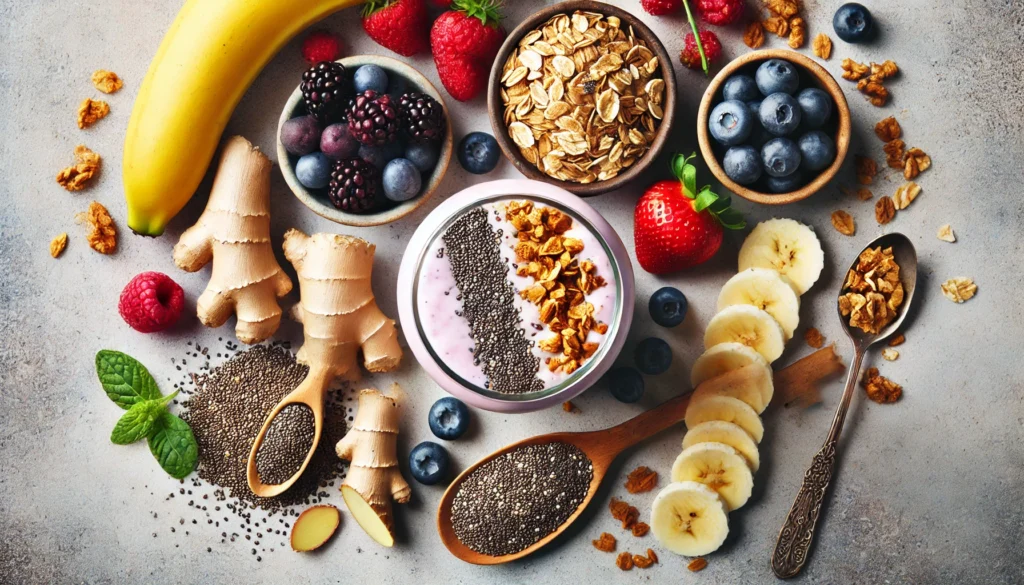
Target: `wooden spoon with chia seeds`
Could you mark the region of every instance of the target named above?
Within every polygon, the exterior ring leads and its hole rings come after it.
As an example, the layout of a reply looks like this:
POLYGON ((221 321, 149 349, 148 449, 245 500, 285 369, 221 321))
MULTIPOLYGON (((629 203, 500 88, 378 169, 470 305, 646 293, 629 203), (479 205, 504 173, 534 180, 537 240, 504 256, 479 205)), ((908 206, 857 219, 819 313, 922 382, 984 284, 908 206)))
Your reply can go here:
POLYGON ((469 563, 483 565, 501 564, 521 559, 546 546, 568 528, 582 513, 591 502, 615 458, 624 450, 676 424, 684 419, 690 396, 687 392, 617 426, 600 431, 569 433, 553 433, 531 437, 509 445, 481 459, 463 471, 448 487, 439 504, 437 516, 438 529, 442 542, 454 556, 469 563), (499 556, 488 555, 474 550, 458 538, 452 520, 453 503, 464 480, 481 466, 504 454, 524 446, 549 444, 555 442, 567 443, 579 449, 590 459, 594 471, 585 498, 561 525, 529 546, 517 552, 499 556))

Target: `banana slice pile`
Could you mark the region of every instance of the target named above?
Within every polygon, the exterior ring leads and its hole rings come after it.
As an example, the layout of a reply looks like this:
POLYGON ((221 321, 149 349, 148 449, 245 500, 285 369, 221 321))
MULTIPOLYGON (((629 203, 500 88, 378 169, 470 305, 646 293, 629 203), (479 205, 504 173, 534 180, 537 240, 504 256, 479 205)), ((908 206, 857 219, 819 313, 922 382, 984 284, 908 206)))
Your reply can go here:
POLYGON ((760 415, 771 401, 774 391, 771 363, 779 357, 799 324, 800 296, 816 282, 824 266, 824 254, 816 234, 807 226, 790 219, 773 219, 758 224, 744 242, 739 253, 739 272, 722 287, 717 306, 718 312, 710 321, 704 335, 705 352, 695 361, 690 375, 694 390, 684 419, 688 430, 682 442, 683 451, 674 462, 671 473, 672 483, 659 492, 652 505, 652 532, 663 546, 680 555, 697 556, 712 553, 722 545, 729 531, 727 513, 743 506, 752 494, 753 476, 760 464, 758 446, 765 432, 760 415))

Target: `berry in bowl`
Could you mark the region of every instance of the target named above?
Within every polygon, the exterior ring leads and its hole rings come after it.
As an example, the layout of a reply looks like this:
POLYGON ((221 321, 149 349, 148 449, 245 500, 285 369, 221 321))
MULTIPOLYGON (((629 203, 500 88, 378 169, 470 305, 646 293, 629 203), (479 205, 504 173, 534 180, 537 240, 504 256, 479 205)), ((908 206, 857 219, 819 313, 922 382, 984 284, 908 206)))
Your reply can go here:
POLYGON ((326 61, 315 64, 303 74, 301 83, 289 99, 280 118, 278 134, 278 157, 284 178, 297 198, 318 215, 345 225, 368 226, 388 223, 409 214, 427 199, 441 182, 453 150, 449 117, 441 96, 426 78, 404 63, 381 56, 353 56, 334 62, 326 61))
POLYGON ((527 412, 562 403, 589 388, 607 371, 623 344, 631 322, 634 297, 633 275, 627 251, 612 227, 593 208, 563 189, 536 181, 504 180, 478 184, 450 197, 427 216, 415 232, 404 255, 398 277, 399 313, 408 345, 422 367, 442 388, 469 405, 493 411, 527 412))
POLYGON ((804 199, 817 191, 835 176, 848 151, 850 135, 850 117, 848 105, 840 87, 826 70, 809 58, 796 52, 783 50, 764 50, 746 54, 727 65, 712 81, 703 97, 698 114, 698 139, 703 157, 713 173, 727 189, 751 201, 769 204, 784 204, 804 199))

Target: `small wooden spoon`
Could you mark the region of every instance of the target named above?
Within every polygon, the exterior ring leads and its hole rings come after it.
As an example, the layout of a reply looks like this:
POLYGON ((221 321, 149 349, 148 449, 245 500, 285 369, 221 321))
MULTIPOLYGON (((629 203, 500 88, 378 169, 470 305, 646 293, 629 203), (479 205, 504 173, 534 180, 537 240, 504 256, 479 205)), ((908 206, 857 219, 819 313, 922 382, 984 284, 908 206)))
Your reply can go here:
POLYGON ((555 433, 531 437, 504 447, 477 462, 462 472, 449 486, 439 503, 437 520, 438 530, 442 541, 452 554, 463 561, 480 565, 492 565, 505 563, 523 558, 548 544, 569 527, 582 513, 592 500, 614 459, 624 450, 666 429, 683 420, 689 401, 690 395, 689 391, 619 425, 605 430, 577 433, 555 433), (480 553, 471 549, 456 537, 452 523, 452 504, 461 484, 467 476, 482 465, 498 456, 522 446, 551 443, 564 442, 575 446, 584 452, 593 464, 593 475, 588 492, 579 506, 565 522, 554 531, 523 550, 509 555, 493 556, 480 553))
POLYGON ((321 435, 323 423, 323 410, 325 394, 333 378, 326 369, 317 371, 311 370, 305 379, 270 412, 254 442, 247 461, 247 482, 252 492, 259 497, 273 497, 281 494, 293 485, 305 470, 317 448, 321 435), (272 422, 282 409, 291 404, 304 404, 313 411, 315 429, 312 444, 301 466, 294 475, 281 484, 266 484, 262 482, 257 469, 256 455, 272 422))

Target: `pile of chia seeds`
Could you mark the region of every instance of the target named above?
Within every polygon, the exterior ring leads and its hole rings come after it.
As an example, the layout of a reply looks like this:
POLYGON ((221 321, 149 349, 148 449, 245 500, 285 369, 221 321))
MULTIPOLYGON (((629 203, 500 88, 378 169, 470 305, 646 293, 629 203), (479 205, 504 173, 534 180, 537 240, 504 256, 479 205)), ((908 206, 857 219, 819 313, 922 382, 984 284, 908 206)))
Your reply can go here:
POLYGON ((544 444, 523 446, 503 454, 484 464, 467 476, 459 487, 452 504, 452 524, 457 538, 474 551, 491 556, 500 556, 517 553, 553 532, 566 521, 584 500, 593 477, 592 461, 579 449, 567 443, 554 442, 544 444))
POLYGON ((274 485, 283 483, 289 479, 300 469, 308 454, 315 436, 315 418, 313 412, 307 405, 295 403, 285 406, 272 421, 256 454, 255 460, 259 477, 265 484, 274 485))
POLYGON ((487 213, 483 208, 476 208, 456 220, 443 235, 442 239, 463 305, 463 316, 469 324, 473 340, 475 361, 487 376, 489 389, 499 393, 519 394, 543 390, 544 383, 537 377, 541 361, 532 352, 533 342, 527 339, 521 324, 521 314, 514 301, 517 293, 508 276, 509 267, 501 256, 501 232, 492 228, 489 223, 487 213))

